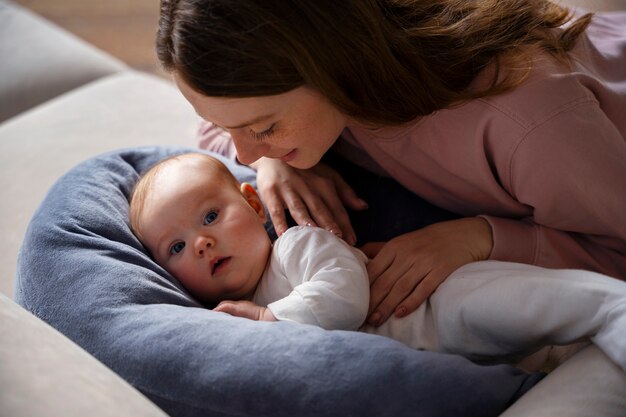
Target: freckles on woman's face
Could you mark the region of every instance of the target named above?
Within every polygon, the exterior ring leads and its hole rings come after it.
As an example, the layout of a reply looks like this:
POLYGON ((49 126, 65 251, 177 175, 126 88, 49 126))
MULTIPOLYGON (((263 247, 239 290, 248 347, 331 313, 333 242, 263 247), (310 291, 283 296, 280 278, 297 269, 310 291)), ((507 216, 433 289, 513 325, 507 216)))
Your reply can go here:
POLYGON ((306 87, 299 87, 285 93, 271 96, 239 98, 209 97, 201 94, 194 90, 179 77, 175 77, 176 82, 182 93, 202 118, 229 131, 237 150, 238 158, 242 163, 249 164, 263 157, 279 159, 296 168, 310 168, 316 164, 337 139, 347 124, 348 118, 342 113, 325 97, 313 89, 306 87))

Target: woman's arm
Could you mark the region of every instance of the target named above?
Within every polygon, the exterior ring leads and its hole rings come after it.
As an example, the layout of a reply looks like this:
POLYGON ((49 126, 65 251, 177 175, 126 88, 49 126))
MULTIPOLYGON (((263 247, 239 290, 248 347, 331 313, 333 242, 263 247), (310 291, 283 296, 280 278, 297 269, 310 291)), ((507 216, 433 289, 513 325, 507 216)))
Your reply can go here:
POLYGON ((402 316, 411 312, 433 292, 453 270, 468 262, 481 259, 490 259, 538 265, 551 268, 575 268, 595 271, 626 280, 626 141, 594 100, 586 100, 555 114, 529 132, 518 145, 506 165, 506 171, 497 173, 502 185, 513 198, 531 209, 532 215, 522 219, 504 218, 489 215, 436 224, 394 239, 381 248, 363 248, 369 256, 375 258, 367 265, 372 281, 369 322, 374 325, 382 323, 392 314, 402 316), (481 244, 488 237, 493 241, 488 244, 481 244))
POLYGON ((486 216, 492 229, 494 243, 490 259, 527 263, 552 268, 575 268, 591 270, 626 280, 626 140, 594 101, 581 104, 552 118, 534 130, 521 142, 512 158, 505 180, 507 188, 516 199, 532 208, 532 217, 518 220, 486 216))

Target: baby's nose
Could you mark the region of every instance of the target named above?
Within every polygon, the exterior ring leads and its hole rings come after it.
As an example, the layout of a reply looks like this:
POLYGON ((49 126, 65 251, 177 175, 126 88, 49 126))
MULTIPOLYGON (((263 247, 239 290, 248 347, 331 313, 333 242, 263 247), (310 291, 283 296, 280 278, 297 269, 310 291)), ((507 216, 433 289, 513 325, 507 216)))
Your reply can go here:
POLYGON ((195 251, 197 255, 201 256, 205 254, 207 249, 211 247, 215 244, 214 240, 211 237, 207 236, 198 236, 195 243, 195 251))

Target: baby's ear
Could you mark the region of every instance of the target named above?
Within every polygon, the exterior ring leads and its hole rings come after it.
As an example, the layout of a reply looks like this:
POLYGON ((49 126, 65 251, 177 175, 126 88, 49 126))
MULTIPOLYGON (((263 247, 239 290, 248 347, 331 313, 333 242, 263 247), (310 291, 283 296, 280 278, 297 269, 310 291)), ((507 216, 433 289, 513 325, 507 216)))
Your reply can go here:
POLYGON ((248 183, 243 182, 240 188, 242 194, 248 203, 255 211, 264 222, 266 218, 265 210, 263 205, 254 187, 248 183))

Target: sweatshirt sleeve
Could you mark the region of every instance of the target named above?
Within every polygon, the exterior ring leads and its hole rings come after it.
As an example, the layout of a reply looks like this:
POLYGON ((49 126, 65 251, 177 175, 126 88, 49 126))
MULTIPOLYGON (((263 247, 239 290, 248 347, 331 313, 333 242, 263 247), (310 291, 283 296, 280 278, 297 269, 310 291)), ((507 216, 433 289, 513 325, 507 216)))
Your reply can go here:
POLYGON ((508 174, 504 179, 516 200, 532 208, 533 216, 519 221, 483 215, 492 227, 494 245, 490 257, 492 259, 541 265, 545 267, 590 269, 621 279, 626 279, 626 140, 594 101, 587 101, 556 115, 530 132, 512 154, 508 174))
POLYGON ((369 303, 369 282, 365 265, 365 255, 324 229, 298 226, 290 229, 276 242, 274 250, 278 254, 284 273, 292 284, 293 290, 288 296, 269 304, 268 307, 278 320, 286 320, 315 325, 327 329, 355 330, 363 323, 366 317, 369 303))
POLYGON ((197 133, 198 139, 198 148, 217 153, 237 162, 236 155, 236 150, 231 137, 229 133, 223 129, 214 125, 215 124, 202 120, 197 133))

